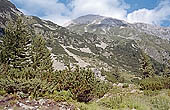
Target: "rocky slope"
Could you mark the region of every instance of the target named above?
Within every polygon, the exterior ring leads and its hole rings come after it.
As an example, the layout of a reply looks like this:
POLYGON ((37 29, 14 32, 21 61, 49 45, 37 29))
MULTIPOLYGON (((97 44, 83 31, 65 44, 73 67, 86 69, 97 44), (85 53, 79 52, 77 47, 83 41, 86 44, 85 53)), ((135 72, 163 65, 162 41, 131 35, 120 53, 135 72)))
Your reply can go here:
MULTIPOLYGON (((141 51, 144 51, 153 58, 155 65, 160 67, 162 63, 166 62, 167 59, 169 59, 169 54, 170 46, 169 41, 162 39, 161 36, 155 36, 155 34, 159 35, 160 34, 155 33, 154 28, 152 33, 145 28, 144 29, 136 24, 132 25, 124 21, 119 20, 96 15, 91 15, 83 16, 74 20, 67 24, 67 28, 58 25, 50 21, 44 20, 34 16, 26 16, 21 13, 13 4, 6 0, 0 0, 0 14, 2 18, 0 22, 0 27, 4 29, 5 22, 11 20, 15 20, 17 16, 21 16, 24 20, 24 21, 28 23, 31 28, 37 34, 43 35, 47 42, 47 46, 51 51, 54 62, 53 66, 57 69, 63 69, 69 64, 74 65, 78 65, 82 67, 89 67, 93 69, 98 69, 105 68, 107 71, 115 67, 118 67, 124 70, 135 72, 139 72, 140 60, 141 55, 141 51)), ((167 27, 167 32, 169 31, 167 27)))
POLYGON ((5 25, 5 22, 11 19, 13 19, 13 20, 17 18, 17 16, 21 16, 24 14, 18 10, 15 6, 15 5, 10 2, 11 1, 5 0, 0 0, 0 25, 1 27, 5 25))
POLYGON ((170 57, 170 41, 169 43, 170 35, 170 28, 160 27, 147 24, 138 23, 134 24, 127 23, 127 22, 111 18, 101 16, 97 15, 85 15, 87 16, 80 17, 72 21, 67 27, 69 29, 73 31, 75 31, 81 34, 85 32, 93 33, 98 35, 100 36, 104 36, 107 40, 108 41, 112 42, 117 40, 120 42, 121 40, 125 42, 127 42, 130 40, 135 42, 136 44, 137 45, 131 44, 133 47, 137 47, 144 51, 150 56, 157 61, 161 63, 166 63, 167 59, 169 59, 170 57))

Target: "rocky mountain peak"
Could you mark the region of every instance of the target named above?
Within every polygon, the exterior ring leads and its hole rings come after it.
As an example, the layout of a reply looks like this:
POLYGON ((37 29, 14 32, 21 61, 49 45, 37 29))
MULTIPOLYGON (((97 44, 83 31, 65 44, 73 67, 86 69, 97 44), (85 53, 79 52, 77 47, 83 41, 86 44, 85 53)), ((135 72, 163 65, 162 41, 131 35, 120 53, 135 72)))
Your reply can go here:
POLYGON ((78 17, 79 18, 72 20, 69 24, 68 22, 66 26, 71 25, 93 25, 91 24, 102 26, 100 25, 111 26, 126 26, 127 24, 127 22, 120 20, 109 17, 101 16, 99 15, 89 14, 84 16, 78 17))
POLYGON ((98 21, 99 21, 105 18, 105 17, 102 16, 89 14, 89 15, 82 16, 77 18, 78 19, 73 20, 74 23, 79 24, 90 24, 97 20, 98 21))

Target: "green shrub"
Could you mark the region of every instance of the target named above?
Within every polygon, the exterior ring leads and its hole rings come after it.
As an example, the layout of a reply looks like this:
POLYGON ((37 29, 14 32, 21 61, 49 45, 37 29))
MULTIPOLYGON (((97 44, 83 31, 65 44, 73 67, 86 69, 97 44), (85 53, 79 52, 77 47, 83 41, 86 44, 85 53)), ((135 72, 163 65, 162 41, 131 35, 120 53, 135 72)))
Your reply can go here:
POLYGON ((99 98, 103 97, 105 94, 106 93, 110 90, 111 86, 110 83, 106 83, 101 81, 98 81, 96 84, 95 91, 95 95, 99 98))
POLYGON ((164 88, 164 84, 162 79, 158 77, 151 77, 153 78, 148 78, 141 80, 140 85, 142 90, 153 90, 151 91, 156 90, 160 90, 164 88))
POLYGON ((0 90, 0 95, 2 96, 6 94, 7 92, 4 90, 0 90))
POLYGON ((6 93, 13 93, 22 92, 28 94, 29 94, 34 97, 37 98, 35 97, 39 97, 41 96, 47 91, 49 91, 49 93, 52 89, 51 85, 47 81, 36 78, 32 79, 17 79, 9 77, 5 78, 7 79, 0 79, 0 87, 4 89, 6 91, 8 92, 6 93))
POLYGON ((96 94, 97 95, 101 96, 104 95, 105 91, 106 91, 106 87, 103 87, 104 83, 103 83, 98 82, 93 72, 89 69, 86 69, 77 67, 73 70, 67 69, 63 71, 56 71, 53 77, 55 79, 53 79, 56 85, 57 91, 68 90, 73 94, 73 99, 75 99, 81 102, 87 102, 94 98, 96 94), (102 91, 101 94, 97 94, 101 91, 100 90, 102 91), (100 87, 98 84, 100 83, 100 87))
POLYGON ((144 90, 144 95, 151 96, 155 96, 159 94, 159 91, 146 90, 144 90))
POLYGON ((122 73, 120 73, 118 68, 116 68, 111 71, 109 71, 109 72, 102 69, 101 74, 104 76, 106 76, 106 80, 113 83, 118 83, 116 82, 124 83, 125 81, 126 80, 122 77, 121 76, 120 74, 122 73))
POLYGON ((24 94, 28 94, 32 96, 33 97, 39 97, 43 95, 47 91, 52 93, 52 90, 53 92, 55 86, 50 82, 48 82, 48 78, 44 79, 42 79, 43 77, 39 73, 35 73, 35 71, 29 70, 27 69, 20 71, 17 69, 11 69, 4 75, 0 79, 0 87, 8 93, 12 93, 23 92, 24 94))
POLYGON ((150 77, 152 78, 148 78, 141 80, 139 84, 140 84, 142 90, 153 90, 151 91, 155 90, 168 89, 170 89, 170 77, 150 77))
POLYGON ((170 77, 166 77, 162 78, 165 90, 166 89, 170 89, 170 77))
POLYGON ((70 91, 66 91, 64 90, 59 92, 59 91, 54 90, 52 94, 50 94, 47 92, 43 95, 48 98, 53 99, 58 102, 60 102, 71 101, 73 96, 72 95, 70 91))

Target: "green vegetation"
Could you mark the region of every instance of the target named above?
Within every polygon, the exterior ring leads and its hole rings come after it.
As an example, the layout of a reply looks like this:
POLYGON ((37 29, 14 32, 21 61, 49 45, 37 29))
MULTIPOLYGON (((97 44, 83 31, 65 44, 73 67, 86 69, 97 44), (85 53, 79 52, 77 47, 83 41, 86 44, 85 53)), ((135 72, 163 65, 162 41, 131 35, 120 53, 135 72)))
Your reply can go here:
POLYGON ((81 102, 87 102, 91 100, 92 99, 97 96, 97 97, 101 97, 102 96, 107 92, 108 88, 103 82, 99 81, 95 78, 94 73, 90 70, 89 69, 87 70, 82 68, 76 67, 75 70, 71 71, 70 69, 67 69, 63 71, 57 71, 54 73, 53 80, 54 81, 56 86, 55 86, 58 91, 64 90, 68 91, 69 90, 73 95, 73 99, 76 99, 81 102))
POLYGON ((143 78, 152 77, 155 75, 155 70, 151 61, 150 57, 148 56, 143 52, 142 51, 142 55, 141 59, 142 57, 141 62, 141 66, 140 70, 141 68, 143 78))
POLYGON ((161 90, 159 93, 152 96, 145 95, 145 93, 141 93, 135 92, 136 93, 131 93, 132 89, 128 88, 125 88, 115 87, 111 89, 107 95, 109 96, 103 97, 103 98, 96 101, 91 102, 86 104, 84 103, 78 103, 77 105, 80 109, 81 110, 130 110, 134 109, 139 110, 168 110, 170 107, 170 98, 168 95, 167 91, 161 90))
POLYGON ((29 50, 30 52, 30 45, 29 45, 31 41, 31 37, 28 31, 27 30, 25 25, 21 19, 18 19, 16 23, 9 23, 9 25, 5 30, 5 35, 3 37, 2 42, 0 48, 0 60, 4 67, 4 71, 5 71, 9 68, 16 68, 21 69, 25 67, 30 65, 30 64, 29 60, 31 55, 30 56, 29 50))
POLYGON ((74 69, 69 68, 62 71, 58 71, 54 72, 52 65, 51 54, 47 48, 45 44, 46 44, 42 36, 36 35, 34 37, 30 37, 31 35, 26 30, 23 26, 22 20, 18 20, 16 24, 9 25, 9 29, 5 30, 5 34, 3 37, 3 41, 1 45, 2 50, 0 52, 1 58, 0 63, 3 70, 0 75, 0 89, 2 95, 6 93, 11 94, 9 93, 15 94, 21 92, 33 98, 44 97, 54 98, 55 100, 62 101, 66 100, 70 98, 77 101, 82 102, 88 102, 94 98, 101 97, 107 92, 109 87, 106 83, 101 81, 96 78, 94 73, 89 69, 81 68, 77 67, 74 69), (29 54, 29 59, 27 58, 29 54))
MULTIPOLYGON (((105 71, 102 68, 101 75, 106 78, 103 81, 96 77, 95 73, 90 69, 86 68, 74 67, 73 68, 69 66, 65 70, 59 71, 54 71, 52 64, 51 54, 46 45, 50 47, 56 46, 52 50, 57 56, 57 60, 65 59, 69 65, 70 58, 73 62, 75 60, 71 57, 67 57, 67 54, 59 44, 59 42, 52 42, 48 39, 46 43, 42 35, 30 34, 23 21, 20 19, 15 23, 9 24, 9 27, 5 29, 5 34, 2 38, 2 42, 0 45, 0 96, 7 96, 12 93, 16 98, 18 93, 21 98, 30 98, 34 99, 43 98, 53 99, 57 102, 68 102, 73 104, 81 110, 130 110, 134 109, 139 110, 170 110, 170 88, 169 65, 166 65, 163 74, 156 74, 156 68, 151 58, 144 53, 136 52, 136 49, 133 49, 131 45, 133 42, 126 43, 126 45, 123 44, 126 42, 121 41, 122 45, 112 47, 113 54, 108 57, 103 55, 99 55, 100 51, 95 57, 101 60, 112 66, 116 62, 118 63, 115 68, 111 71, 105 71), (131 72, 126 72, 120 67, 124 67, 127 69, 132 68, 135 72, 139 71, 140 73, 135 76, 135 74, 128 74, 131 72), (140 70, 136 70, 140 66, 137 64, 141 64, 140 70), (60 52, 65 55, 59 56, 60 52), (131 57, 131 60, 127 59, 131 57)), ((83 57, 92 57, 92 54, 81 52, 70 48, 66 48, 72 53, 83 57)), ((16 103, 17 98, 12 103, 16 103)), ((70 43, 70 39, 67 39, 70 43)))
POLYGON ((122 84, 125 80, 124 77, 121 76, 121 73, 118 67, 117 67, 111 71, 104 71, 104 69, 101 70, 101 74, 104 76, 106 76, 106 80, 110 81, 108 82, 116 83, 121 82, 122 84))

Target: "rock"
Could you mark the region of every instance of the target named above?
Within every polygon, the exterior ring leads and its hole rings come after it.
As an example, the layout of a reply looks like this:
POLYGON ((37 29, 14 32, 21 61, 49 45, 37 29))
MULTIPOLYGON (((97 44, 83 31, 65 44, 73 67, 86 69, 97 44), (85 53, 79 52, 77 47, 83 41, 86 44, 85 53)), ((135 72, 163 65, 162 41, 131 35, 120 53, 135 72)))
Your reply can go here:
POLYGON ((41 106, 45 104, 46 102, 46 100, 42 99, 41 98, 38 102, 41 106))
POLYGON ((120 83, 117 85, 117 86, 122 88, 124 84, 120 83))
POLYGON ((30 103, 30 100, 27 100, 24 102, 29 103, 30 103))
POLYGON ((63 102, 59 104, 59 110, 74 110, 74 106, 72 105, 68 105, 67 102, 63 102))
POLYGON ((118 85, 115 83, 111 86, 115 86, 114 87, 118 85))
POLYGON ((129 93, 136 93, 137 91, 138 90, 133 90, 129 93))
POLYGON ((139 91, 139 93, 143 93, 143 91, 139 91))
POLYGON ((29 106, 19 102, 16 103, 24 110, 35 110, 37 108, 30 106, 29 106))
POLYGON ((129 93, 143 93, 143 91, 137 90, 133 90, 129 93))

